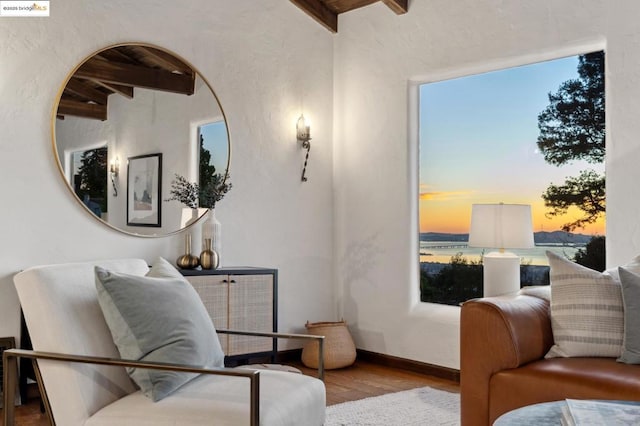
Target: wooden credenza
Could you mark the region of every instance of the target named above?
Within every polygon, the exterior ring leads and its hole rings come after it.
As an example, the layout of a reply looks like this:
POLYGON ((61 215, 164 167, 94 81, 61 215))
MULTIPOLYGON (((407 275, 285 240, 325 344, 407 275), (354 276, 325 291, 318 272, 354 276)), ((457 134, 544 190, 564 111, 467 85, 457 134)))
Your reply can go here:
MULTIPOLYGON (((181 272, 193 286, 200 296, 216 328, 246 331, 277 332, 277 270, 265 268, 247 267, 225 267, 213 270, 181 270, 181 272)), ((218 334, 226 358, 225 363, 232 365, 267 356, 274 362, 277 351, 277 340, 272 338, 218 334)))

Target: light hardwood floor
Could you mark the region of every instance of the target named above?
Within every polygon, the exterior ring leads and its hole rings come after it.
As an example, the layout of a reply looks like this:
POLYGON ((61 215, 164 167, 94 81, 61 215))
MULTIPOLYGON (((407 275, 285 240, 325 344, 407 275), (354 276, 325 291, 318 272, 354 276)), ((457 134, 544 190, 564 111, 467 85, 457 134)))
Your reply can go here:
MULTIPOLYGON (((459 392, 459 384, 452 381, 408 371, 384 366, 360 360, 350 367, 336 370, 327 370, 325 376, 325 384, 327 391, 327 404, 330 405, 419 387, 428 386, 439 389, 454 392, 459 392)), ((48 425, 45 415, 40 412, 39 400, 33 399, 26 404, 17 408, 17 418, 16 422, 18 426, 44 426, 48 425)), ((292 364, 302 370, 304 374, 315 375, 316 371, 304 367, 300 364, 292 364)), ((0 416, 0 426, 3 424, 0 416)))

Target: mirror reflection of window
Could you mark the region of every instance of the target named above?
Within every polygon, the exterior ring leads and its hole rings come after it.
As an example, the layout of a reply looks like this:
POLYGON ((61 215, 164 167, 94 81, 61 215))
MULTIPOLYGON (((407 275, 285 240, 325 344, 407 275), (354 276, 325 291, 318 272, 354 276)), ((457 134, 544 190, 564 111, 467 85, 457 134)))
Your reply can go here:
POLYGON ((227 131, 225 122, 221 120, 198 126, 198 136, 200 144, 199 157, 200 171, 199 176, 209 176, 214 173, 224 173, 227 167, 228 150, 227 131))
POLYGON ((74 191, 79 198, 96 216, 101 217, 108 211, 107 200, 107 168, 108 148, 106 147, 73 152, 71 156, 73 171, 72 173, 73 179, 72 183, 74 191))

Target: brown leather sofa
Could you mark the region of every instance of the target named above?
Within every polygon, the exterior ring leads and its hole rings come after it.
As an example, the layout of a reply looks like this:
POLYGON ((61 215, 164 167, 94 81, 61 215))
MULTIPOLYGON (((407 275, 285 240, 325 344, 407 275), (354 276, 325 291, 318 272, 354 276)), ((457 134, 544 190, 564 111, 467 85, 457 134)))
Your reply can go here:
POLYGON ((640 400, 640 365, 630 365, 616 362, 615 358, 563 358, 543 359, 553 341, 549 312, 549 302, 544 299, 527 295, 510 296, 475 299, 464 303, 461 310, 461 426, 490 426, 501 414, 526 405, 569 398, 584 399, 640 400))

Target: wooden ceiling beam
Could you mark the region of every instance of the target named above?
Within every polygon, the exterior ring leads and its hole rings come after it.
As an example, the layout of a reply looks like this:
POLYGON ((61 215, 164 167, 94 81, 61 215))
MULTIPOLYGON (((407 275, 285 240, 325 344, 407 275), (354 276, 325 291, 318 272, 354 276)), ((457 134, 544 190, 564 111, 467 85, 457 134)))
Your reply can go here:
POLYGON ((289 0, 326 28, 333 33, 337 33, 338 29, 338 14, 327 8, 323 2, 319 0, 289 0))
POLYGON ((64 116, 68 115, 93 119, 98 119, 103 121, 107 119, 107 105, 101 105, 90 103, 86 103, 78 101, 65 99, 61 99, 58 106, 57 115, 60 116, 64 116))
POLYGON ((339 14, 343 13, 360 8, 368 6, 379 1, 380 0, 322 0, 323 2, 329 9, 334 11, 339 14))
POLYGON ((114 84, 135 87, 141 87, 149 89, 178 93, 189 95, 193 94, 195 89, 195 75, 178 74, 162 70, 152 69, 146 67, 121 63, 116 63, 100 60, 89 60, 78 69, 75 74, 75 77, 97 81, 108 84, 114 84))
POLYGON ((382 2, 395 12, 398 15, 407 13, 408 11, 408 0, 382 0, 382 2))

